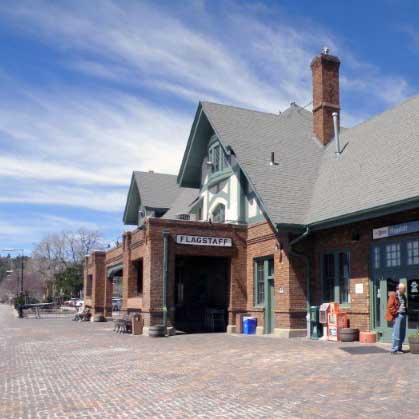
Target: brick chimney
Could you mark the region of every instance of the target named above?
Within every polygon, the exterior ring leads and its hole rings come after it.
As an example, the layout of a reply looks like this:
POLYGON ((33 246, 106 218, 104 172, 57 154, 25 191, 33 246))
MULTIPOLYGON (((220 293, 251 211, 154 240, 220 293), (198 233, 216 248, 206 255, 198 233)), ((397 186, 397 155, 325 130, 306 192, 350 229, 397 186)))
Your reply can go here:
POLYGON ((332 114, 334 111, 340 113, 339 86, 339 71, 340 61, 338 57, 330 55, 328 48, 323 48, 322 53, 314 58, 311 63, 313 91, 313 132, 315 137, 325 146, 334 136, 334 126, 332 114))

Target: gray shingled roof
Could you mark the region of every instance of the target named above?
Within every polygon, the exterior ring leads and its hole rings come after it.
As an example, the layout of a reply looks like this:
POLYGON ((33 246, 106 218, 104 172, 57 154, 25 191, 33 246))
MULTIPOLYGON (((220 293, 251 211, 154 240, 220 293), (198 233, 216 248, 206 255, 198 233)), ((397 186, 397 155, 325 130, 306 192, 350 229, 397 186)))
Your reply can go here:
POLYGON ((166 212, 162 218, 167 219, 176 219, 176 215, 183 213, 188 213, 190 209, 191 204, 195 201, 199 194, 199 189, 191 188, 187 188, 179 187, 178 194, 171 206, 169 210, 166 212))
POLYGON ((312 137, 312 113, 294 104, 282 114, 270 114, 206 102, 202 102, 202 108, 220 140, 226 146, 231 146, 242 169, 248 176, 250 181, 263 202, 265 208, 274 223, 302 224, 305 220, 323 152, 323 146, 312 137), (277 165, 270 166, 271 152, 274 152, 277 165))
POLYGON ((134 171, 134 176, 140 195, 143 206, 154 208, 170 208, 170 207, 177 196, 179 192, 179 188, 177 184, 175 175, 165 174, 150 172, 134 171))
POLYGON ((419 182, 417 176, 419 165, 419 95, 418 95, 352 128, 343 130, 340 137, 342 146, 346 146, 340 158, 336 158, 334 141, 327 146, 322 159, 318 176, 313 190, 312 201, 305 222, 314 223, 411 199, 419 196, 419 182))
POLYGON ((138 221, 138 210, 143 207, 154 209, 168 209, 164 218, 175 218, 176 213, 187 212, 189 205, 197 196, 199 190, 191 188, 186 188, 180 187, 177 183, 177 177, 174 175, 150 172, 134 171, 125 209, 123 219, 124 223, 130 225, 136 225, 138 221))
POLYGON ((393 108, 354 127, 341 130, 341 143, 344 150, 340 157, 336 157, 334 139, 325 148, 312 136, 312 113, 294 105, 279 115, 265 113, 206 102, 202 102, 202 108, 208 120, 224 146, 231 146, 241 167, 247 175, 261 199, 269 216, 274 223, 307 225, 378 208, 419 197, 419 184, 415 174, 419 166, 419 96, 415 96, 393 108), (276 167, 269 165, 271 151, 275 152, 276 167))

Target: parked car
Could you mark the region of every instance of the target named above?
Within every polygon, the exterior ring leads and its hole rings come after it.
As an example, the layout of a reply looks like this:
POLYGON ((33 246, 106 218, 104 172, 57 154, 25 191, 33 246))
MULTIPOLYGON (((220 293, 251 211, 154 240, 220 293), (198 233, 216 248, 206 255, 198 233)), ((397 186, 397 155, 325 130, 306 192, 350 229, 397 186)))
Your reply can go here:
POLYGON ((75 307, 79 308, 79 307, 83 306, 84 302, 84 301, 80 299, 76 301, 75 306, 75 307))
POLYGON ((122 307, 122 299, 120 298, 112 298, 112 311, 120 311, 122 307))

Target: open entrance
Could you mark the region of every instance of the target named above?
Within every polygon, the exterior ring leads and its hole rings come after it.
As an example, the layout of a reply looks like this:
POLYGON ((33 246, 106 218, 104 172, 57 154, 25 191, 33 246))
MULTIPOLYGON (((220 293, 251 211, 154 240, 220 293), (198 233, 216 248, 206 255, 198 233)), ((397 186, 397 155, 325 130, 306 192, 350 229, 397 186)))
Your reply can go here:
POLYGON ((180 331, 188 333, 211 332, 225 332, 228 320, 227 311, 229 300, 229 258, 192 256, 176 256, 175 285, 175 328, 180 331))

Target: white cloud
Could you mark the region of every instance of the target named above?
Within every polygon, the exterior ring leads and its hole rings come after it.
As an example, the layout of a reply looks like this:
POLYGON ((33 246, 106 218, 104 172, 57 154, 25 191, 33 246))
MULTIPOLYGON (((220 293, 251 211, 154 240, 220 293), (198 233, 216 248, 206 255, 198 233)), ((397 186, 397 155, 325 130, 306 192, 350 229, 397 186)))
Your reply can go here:
POLYGON ((292 100, 304 105, 311 101, 311 75, 309 65, 314 54, 324 45, 343 58, 341 78, 344 96, 357 95, 363 107, 344 108, 342 122, 348 126, 358 122, 371 112, 370 102, 387 106, 399 101, 409 93, 409 86, 403 78, 385 73, 344 47, 338 36, 308 20, 290 23, 285 15, 264 5, 223 2, 223 13, 216 16, 209 13, 205 2, 183 2, 169 12, 165 7, 154 2, 117 2, 102 0, 65 2, 27 1, 0 4, 0 16, 5 24, 18 30, 20 35, 39 41, 58 54, 56 66, 47 70, 54 76, 46 85, 19 81, 0 69, 0 146, 2 150, 0 157, 0 203, 56 204, 111 212, 123 210, 126 192, 119 187, 128 184, 132 170, 155 170, 176 175, 192 122, 194 105, 199 100, 210 100, 274 112, 285 109, 292 100), (71 82, 60 79, 62 69, 73 72, 71 82), (20 181, 19 187, 7 190, 10 180, 20 181))
MULTIPOLYGON (((126 196, 126 190, 110 190, 86 188, 74 186, 65 186, 54 184, 43 184, 38 187, 33 187, 33 184, 27 182, 20 185, 7 193, 5 192, 0 195, 0 203, 34 204, 51 205, 56 205, 79 208, 84 208, 96 210, 104 212, 121 212, 124 207, 126 196)), ((1 190, 6 189, 2 185, 1 190)))

